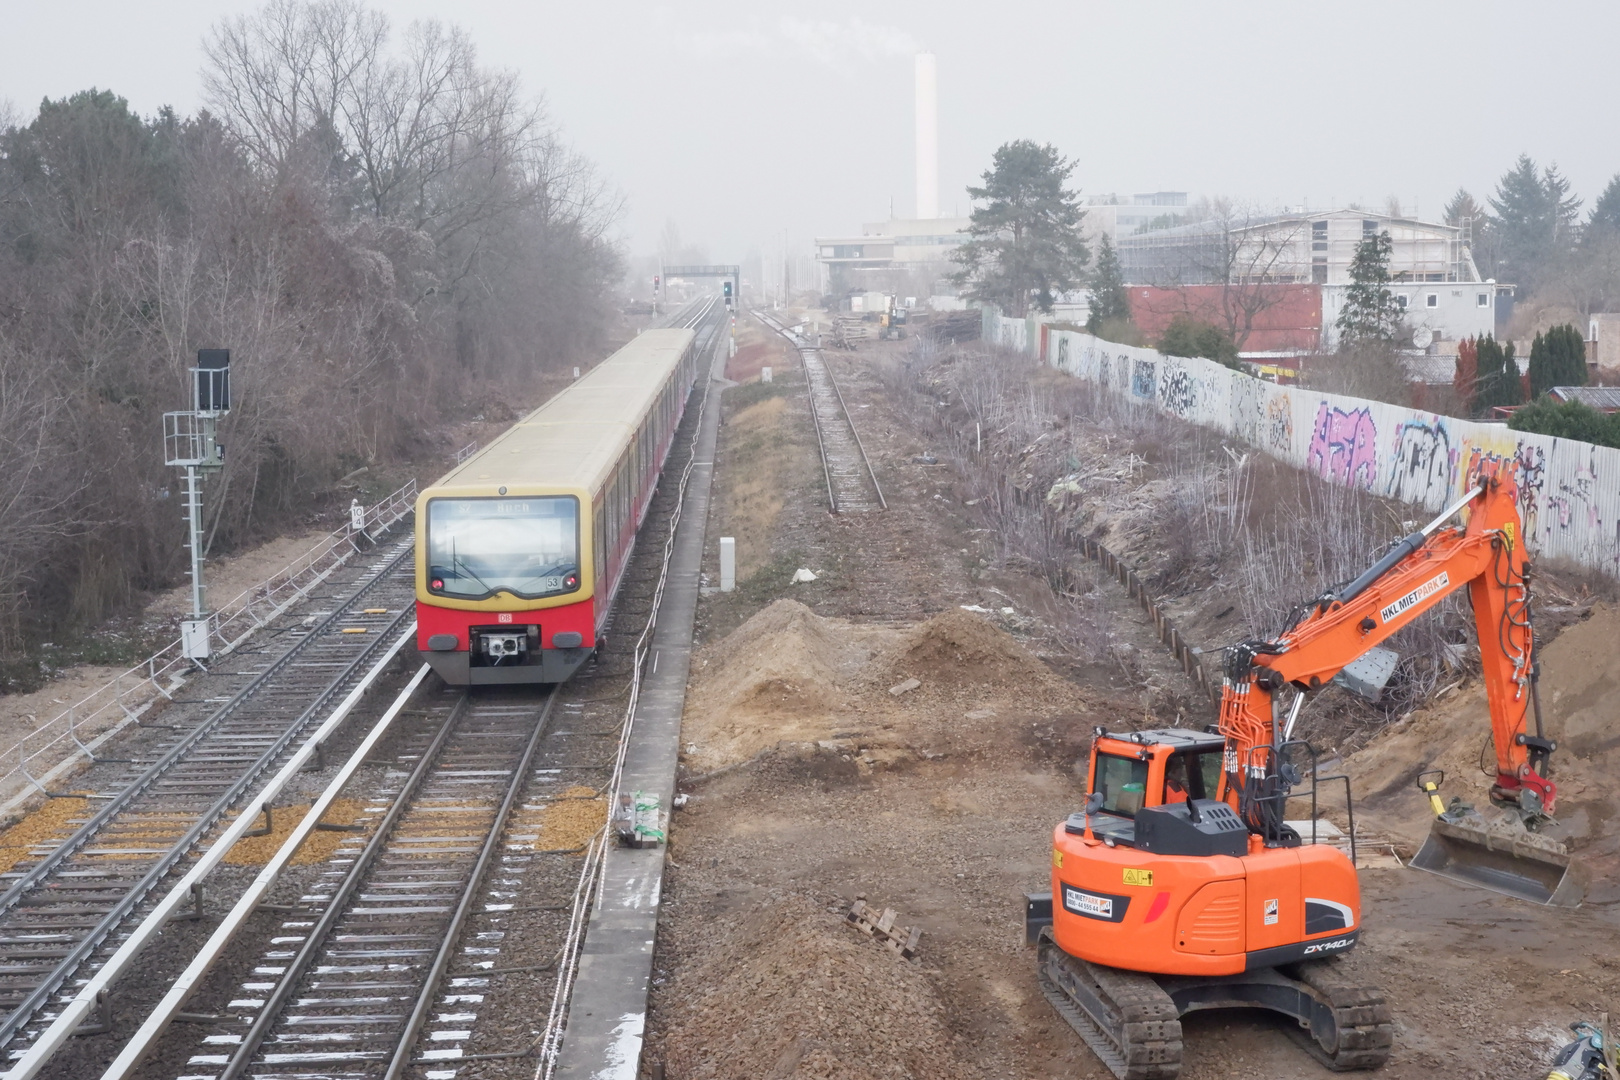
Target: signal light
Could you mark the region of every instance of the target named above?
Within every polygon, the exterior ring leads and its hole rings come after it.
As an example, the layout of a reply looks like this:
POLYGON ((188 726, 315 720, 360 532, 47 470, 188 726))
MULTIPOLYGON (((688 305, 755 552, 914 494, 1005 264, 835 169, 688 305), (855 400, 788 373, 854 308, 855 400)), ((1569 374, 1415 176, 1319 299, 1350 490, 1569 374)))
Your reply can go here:
POLYGON ((723 283, 723 293, 726 298, 730 298, 733 294, 733 286, 731 281, 728 280, 723 283))

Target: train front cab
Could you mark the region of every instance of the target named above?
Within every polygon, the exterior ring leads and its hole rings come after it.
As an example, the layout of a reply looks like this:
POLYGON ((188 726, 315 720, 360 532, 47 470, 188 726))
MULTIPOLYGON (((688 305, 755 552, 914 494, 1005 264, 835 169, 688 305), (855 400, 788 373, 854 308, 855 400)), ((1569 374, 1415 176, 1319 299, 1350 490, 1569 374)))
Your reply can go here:
POLYGON ((458 491, 448 494, 424 493, 417 519, 424 523, 418 558, 418 648, 423 658, 448 684, 459 686, 565 682, 596 647, 596 583, 591 559, 580 560, 580 553, 593 551, 591 501, 586 491, 549 491, 507 495, 458 491))

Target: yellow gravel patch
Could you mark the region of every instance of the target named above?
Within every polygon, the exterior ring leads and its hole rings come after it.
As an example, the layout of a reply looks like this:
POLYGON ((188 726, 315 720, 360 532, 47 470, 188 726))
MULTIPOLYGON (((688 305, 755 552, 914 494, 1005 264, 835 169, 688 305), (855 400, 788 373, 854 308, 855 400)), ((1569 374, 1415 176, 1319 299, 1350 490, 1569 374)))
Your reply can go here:
POLYGON ((28 858, 31 850, 37 844, 63 840, 74 832, 82 820, 89 816, 89 800, 77 796, 47 799, 45 804, 0 834, 0 873, 8 872, 20 862, 28 858))
MULTIPOLYGON (((267 835, 240 839, 222 860, 229 865, 264 866, 286 840, 313 804, 272 807, 273 830, 267 835)), ((298 866, 312 865, 324 862, 334 854, 344 839, 355 834, 317 829, 311 833, 291 859, 289 865, 298 866)), ((367 803, 361 800, 341 798, 334 801, 322 819, 326 823, 347 825, 356 822, 367 803)))
POLYGON ((576 786, 567 789, 559 799, 542 808, 537 814, 539 830, 533 847, 537 850, 570 850, 584 847, 601 829, 607 820, 607 800, 590 787, 576 786))

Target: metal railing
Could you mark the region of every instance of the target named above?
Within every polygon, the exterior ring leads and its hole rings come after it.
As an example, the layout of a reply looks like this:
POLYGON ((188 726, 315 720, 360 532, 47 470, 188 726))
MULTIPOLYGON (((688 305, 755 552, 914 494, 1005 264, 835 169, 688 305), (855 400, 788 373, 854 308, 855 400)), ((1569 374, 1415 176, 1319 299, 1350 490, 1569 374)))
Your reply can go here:
MULTIPOLYGON (((201 665, 185 657, 179 638, 156 653, 116 676, 0 752, 0 815, 16 809, 37 793, 51 794, 48 785, 72 771, 81 761, 96 761, 96 750, 129 725, 135 723, 160 700, 168 700, 201 665)), ((413 510, 418 483, 412 480, 326 537, 270 578, 246 590, 208 617, 208 626, 216 657, 231 653, 256 631, 271 622, 413 510)))

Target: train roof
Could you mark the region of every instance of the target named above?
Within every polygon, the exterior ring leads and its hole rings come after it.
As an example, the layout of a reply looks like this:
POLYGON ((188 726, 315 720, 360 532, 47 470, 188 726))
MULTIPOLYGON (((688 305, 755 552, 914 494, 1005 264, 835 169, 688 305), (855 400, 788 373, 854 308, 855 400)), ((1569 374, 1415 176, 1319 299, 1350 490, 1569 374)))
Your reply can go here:
POLYGON ((608 480, 630 437, 657 401, 658 394, 696 337, 691 329, 654 329, 640 335, 438 480, 429 490, 460 487, 486 488, 492 484, 578 486, 594 493, 608 480))

